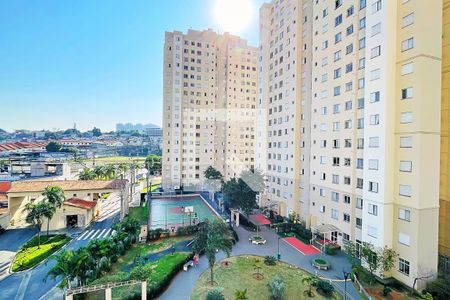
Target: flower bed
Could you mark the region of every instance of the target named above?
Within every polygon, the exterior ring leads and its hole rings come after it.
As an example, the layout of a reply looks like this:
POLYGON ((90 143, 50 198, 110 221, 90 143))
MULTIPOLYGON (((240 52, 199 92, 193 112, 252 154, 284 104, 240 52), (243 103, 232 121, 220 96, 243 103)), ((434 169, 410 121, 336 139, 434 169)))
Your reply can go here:
POLYGON ((324 259, 318 258, 316 258, 312 260, 312 264, 315 268, 323 270, 327 270, 330 269, 331 266, 330 266, 329 262, 324 259))

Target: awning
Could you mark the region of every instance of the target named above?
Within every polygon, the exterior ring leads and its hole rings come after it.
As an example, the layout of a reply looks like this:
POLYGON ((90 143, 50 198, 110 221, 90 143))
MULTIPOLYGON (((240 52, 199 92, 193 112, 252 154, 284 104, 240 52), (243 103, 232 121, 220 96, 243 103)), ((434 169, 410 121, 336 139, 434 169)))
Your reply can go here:
POLYGON ((270 225, 271 223, 264 215, 260 214, 253 214, 255 215, 250 215, 249 218, 250 222, 257 226, 264 225, 270 225))
POLYGON ((311 226, 312 232, 318 234, 322 234, 334 232, 334 231, 341 232, 341 230, 335 226, 331 224, 320 224, 322 225, 311 226))

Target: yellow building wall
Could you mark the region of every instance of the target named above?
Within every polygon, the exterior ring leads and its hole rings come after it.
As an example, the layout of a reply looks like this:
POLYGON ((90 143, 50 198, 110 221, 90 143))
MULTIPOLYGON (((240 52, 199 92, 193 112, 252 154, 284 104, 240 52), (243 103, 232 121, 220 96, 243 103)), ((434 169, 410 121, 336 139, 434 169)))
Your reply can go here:
POLYGON ((450 256, 450 140, 449 136, 450 130, 450 0, 443 0, 443 30, 442 53, 442 94, 441 117, 441 163, 440 168, 441 172, 440 185, 440 206, 439 229, 439 253, 443 255, 450 256))

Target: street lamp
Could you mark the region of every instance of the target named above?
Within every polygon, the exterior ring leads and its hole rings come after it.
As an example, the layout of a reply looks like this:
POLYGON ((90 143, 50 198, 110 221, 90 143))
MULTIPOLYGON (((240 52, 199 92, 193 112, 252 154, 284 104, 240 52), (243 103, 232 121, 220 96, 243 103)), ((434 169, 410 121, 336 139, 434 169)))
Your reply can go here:
POLYGON ((344 300, 346 300, 347 293, 346 290, 346 286, 347 280, 350 276, 351 273, 349 272, 345 272, 347 271, 343 270, 344 280, 344 300))
POLYGON ((184 228, 184 215, 185 211, 184 210, 184 206, 181 206, 182 213, 181 211, 182 215, 182 225, 184 228))
POLYGON ((278 236, 278 247, 277 260, 279 261, 281 259, 280 248, 280 240, 281 238, 282 237, 278 236))

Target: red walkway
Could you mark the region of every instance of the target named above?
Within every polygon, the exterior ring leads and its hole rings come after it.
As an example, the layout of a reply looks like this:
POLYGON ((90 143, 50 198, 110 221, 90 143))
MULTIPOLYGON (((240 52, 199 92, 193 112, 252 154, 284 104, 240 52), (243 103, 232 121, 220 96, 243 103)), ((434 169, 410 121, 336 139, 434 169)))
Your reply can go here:
POLYGON ((258 225, 267 225, 271 224, 270 220, 267 219, 264 215, 260 214, 253 214, 255 215, 250 215, 250 220, 258 225))
POLYGON ((313 247, 302 242, 296 238, 294 237, 287 237, 283 239, 289 244, 305 255, 311 255, 320 253, 320 251, 313 247))

